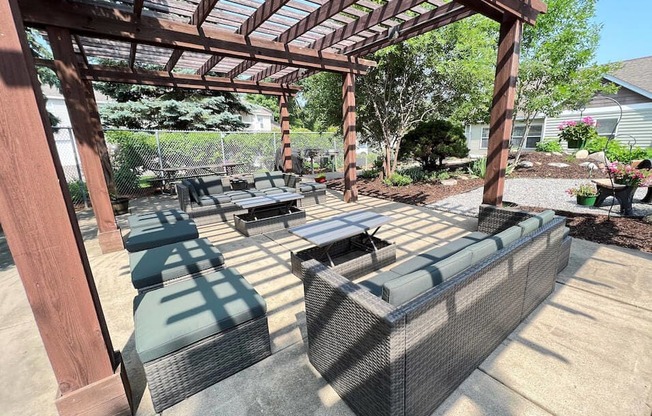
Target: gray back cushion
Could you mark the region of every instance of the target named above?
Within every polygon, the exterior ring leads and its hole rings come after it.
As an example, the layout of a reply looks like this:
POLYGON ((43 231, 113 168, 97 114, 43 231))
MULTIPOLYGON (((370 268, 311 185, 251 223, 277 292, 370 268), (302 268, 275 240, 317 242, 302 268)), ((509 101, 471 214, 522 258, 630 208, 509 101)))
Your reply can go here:
POLYGON ((272 172, 258 173, 253 176, 254 181, 254 185, 256 189, 263 189, 277 187, 275 188, 286 186, 285 181, 283 173, 280 171, 274 171, 272 172))
POLYGON ((554 218, 555 214, 556 213, 552 210, 546 210, 534 216, 533 218, 537 218, 539 221, 539 226, 541 226, 548 223, 549 222, 554 218))
POLYGON ((391 304, 397 306, 409 301, 418 295, 434 287, 457 274, 471 265, 472 259, 472 253, 468 251, 464 250, 460 252, 440 261, 433 265, 421 270, 390 280, 383 285, 382 294, 382 299, 391 304))
POLYGON ((517 226, 513 226, 497 234, 487 238, 488 240, 492 240, 496 242, 498 250, 502 249, 515 241, 521 237, 522 233, 522 229, 517 226))
POLYGON ((540 219, 535 217, 534 217, 527 219, 518 223, 518 228, 519 226, 522 230, 522 235, 526 235, 534 231, 539 228, 540 224, 540 219))
POLYGON ((212 176, 201 177, 194 179, 198 184, 198 192, 199 196, 208 196, 212 195, 221 194, 224 192, 224 187, 222 183, 222 179, 216 175, 210 175, 212 176))

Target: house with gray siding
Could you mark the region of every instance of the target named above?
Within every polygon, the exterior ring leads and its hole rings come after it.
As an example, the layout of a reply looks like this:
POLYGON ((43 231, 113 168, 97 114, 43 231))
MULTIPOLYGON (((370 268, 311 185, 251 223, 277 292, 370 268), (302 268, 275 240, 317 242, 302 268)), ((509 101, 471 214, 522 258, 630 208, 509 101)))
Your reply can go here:
MULTIPOLYGON (((589 116, 596 120, 599 134, 603 136, 609 136, 615 133, 615 138, 623 143, 644 147, 652 147, 652 56, 620 62, 622 67, 603 77, 605 82, 614 83, 620 87, 616 94, 604 96, 598 95, 591 100, 583 111, 565 111, 556 117, 548 117, 542 114, 534 120, 526 140, 525 149, 534 149, 537 142, 544 140, 553 140, 557 138, 559 131, 558 127, 564 121, 573 120, 577 121, 584 117, 589 116)), ((466 135, 471 155, 482 155, 486 153, 489 130, 489 125, 479 125, 466 125, 466 135)), ((514 145, 519 142, 523 134, 525 126, 517 118, 513 130, 512 141, 514 145)))

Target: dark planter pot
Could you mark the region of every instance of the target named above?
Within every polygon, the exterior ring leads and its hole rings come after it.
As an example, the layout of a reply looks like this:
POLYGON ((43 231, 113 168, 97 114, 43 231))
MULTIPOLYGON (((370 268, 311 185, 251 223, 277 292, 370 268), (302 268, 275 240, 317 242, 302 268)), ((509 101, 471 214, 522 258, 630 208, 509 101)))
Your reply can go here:
POLYGON ((119 197, 111 200, 113 209, 114 215, 120 215, 125 214, 129 212, 129 199, 125 197, 119 197))
POLYGON ((597 196, 583 196, 577 195, 576 197, 577 203, 578 205, 587 206, 593 206, 595 203, 597 196))
POLYGON ((320 183, 324 183, 326 182, 326 178, 315 178, 315 182, 320 183))

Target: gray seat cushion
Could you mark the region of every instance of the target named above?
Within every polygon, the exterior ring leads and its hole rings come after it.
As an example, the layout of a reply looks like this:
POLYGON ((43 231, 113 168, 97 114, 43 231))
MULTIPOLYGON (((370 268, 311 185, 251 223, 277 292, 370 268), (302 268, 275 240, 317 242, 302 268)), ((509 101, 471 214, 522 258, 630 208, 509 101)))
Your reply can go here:
POLYGON ((195 186, 200 197, 204 196, 220 194, 224 193, 225 189, 222 183, 222 178, 216 175, 209 176, 201 177, 191 179, 194 181, 195 186))
POLYGON ((250 197, 263 196, 265 195, 265 193, 261 191, 251 190, 238 190, 236 191, 231 191, 225 192, 225 195, 229 196, 234 200, 248 198, 250 197))
POLYGON ((228 204, 232 202, 231 196, 221 194, 214 194, 216 195, 201 196, 199 200, 200 205, 204 206, 217 205, 221 205, 228 204))
POLYGON ((135 215, 130 215, 127 220, 130 228, 134 228, 142 226, 170 223, 176 223, 177 221, 190 220, 189 215, 180 210, 174 209, 153 211, 135 215))
POLYGON ((400 305, 411 300, 420 294, 436 286, 459 273, 471 265, 472 257, 472 253, 467 251, 461 251, 426 268, 388 281, 383 285, 382 294, 382 299, 395 306, 400 305))
POLYGON ((470 234, 452 241, 443 246, 437 247, 420 254, 409 260, 391 269, 394 272, 403 275, 417 271, 434 264, 454 254, 471 245, 489 237, 489 234, 478 232, 474 232, 470 234))
POLYGON ((262 189, 262 192, 264 192, 266 196, 267 195, 281 194, 287 191, 284 190, 284 189, 276 187, 270 187, 272 188, 268 188, 262 189))
POLYGON ((253 175, 254 184, 255 188, 260 190, 270 188, 277 188, 281 187, 286 186, 285 179, 283 173, 279 171, 272 171, 274 172, 257 173, 253 175))
POLYGON ((135 228, 131 229, 129 236, 125 243, 125 248, 130 252, 134 252, 162 246, 182 241, 190 240, 198 238, 198 231, 194 221, 179 221, 173 224, 162 224, 135 228))
POLYGON ((326 184, 320 183, 315 183, 310 182, 308 183, 300 183, 299 188, 300 192, 311 192, 320 190, 324 190, 327 188, 326 184))
POLYGON ((136 350, 142 362, 148 362, 164 356, 208 337, 224 331, 251 320, 266 315, 266 302, 235 269, 226 269, 211 273, 145 293, 136 298, 134 318, 136 350))
POLYGON ((368 290, 378 297, 382 297, 382 288, 385 283, 393 279, 400 277, 401 275, 397 273, 390 270, 380 273, 373 277, 369 279, 359 282, 358 285, 368 290))
POLYGON ((188 275, 224 265, 224 258, 221 252, 208 240, 204 238, 185 241, 141 251, 129 254, 129 259, 132 283, 136 289, 156 285, 188 275))

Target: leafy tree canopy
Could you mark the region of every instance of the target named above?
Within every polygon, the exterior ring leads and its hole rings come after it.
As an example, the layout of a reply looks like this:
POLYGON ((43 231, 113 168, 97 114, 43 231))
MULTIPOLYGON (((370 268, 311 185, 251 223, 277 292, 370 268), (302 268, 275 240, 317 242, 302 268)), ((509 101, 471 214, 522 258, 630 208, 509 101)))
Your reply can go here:
POLYGON ((464 133, 464 129, 459 125, 455 125, 449 121, 445 120, 430 120, 420 123, 403 137, 400 158, 411 157, 419 161, 426 171, 431 171, 436 169, 438 163, 440 167, 445 157, 468 157, 469 151, 464 133))

